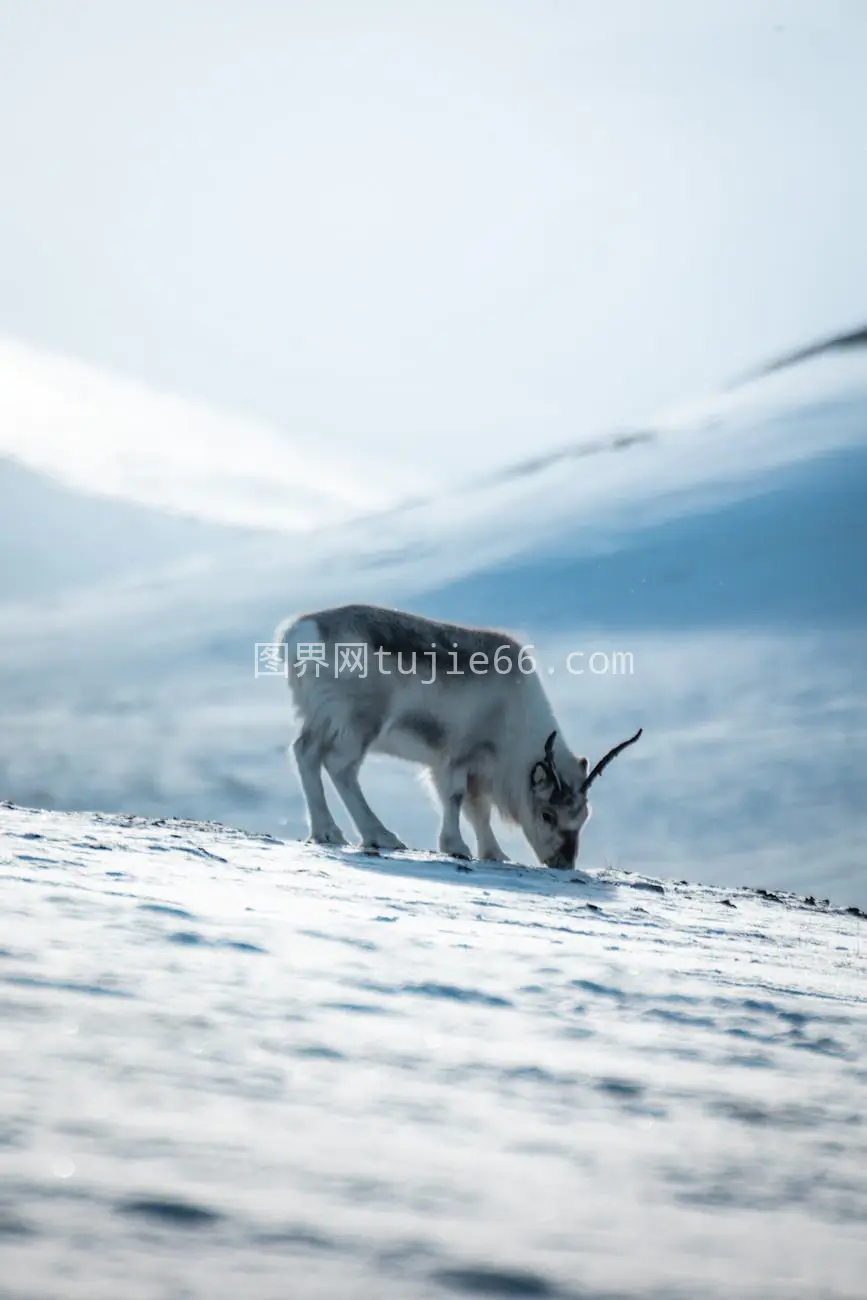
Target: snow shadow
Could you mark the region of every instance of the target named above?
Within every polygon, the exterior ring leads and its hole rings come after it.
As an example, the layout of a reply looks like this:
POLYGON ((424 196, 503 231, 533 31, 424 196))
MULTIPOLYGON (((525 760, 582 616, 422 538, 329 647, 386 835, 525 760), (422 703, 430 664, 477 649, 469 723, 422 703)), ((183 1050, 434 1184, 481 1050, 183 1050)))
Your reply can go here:
POLYGON ((558 870, 515 863, 494 863, 475 859, 465 862, 422 851, 408 851, 383 855, 352 848, 332 849, 322 848, 317 851, 317 855, 353 868, 386 876, 422 879, 486 890, 499 890, 516 893, 575 897, 583 901, 614 897, 618 887, 614 882, 599 879, 591 873, 579 870, 558 870))

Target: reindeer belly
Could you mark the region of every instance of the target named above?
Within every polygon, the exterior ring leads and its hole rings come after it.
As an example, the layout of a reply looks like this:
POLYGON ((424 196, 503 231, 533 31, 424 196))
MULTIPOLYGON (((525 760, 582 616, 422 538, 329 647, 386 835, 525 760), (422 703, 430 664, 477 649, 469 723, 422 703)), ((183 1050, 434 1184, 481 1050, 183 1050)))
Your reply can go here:
POLYGON ((448 748, 448 737, 445 727, 433 714, 420 709, 409 709, 389 719, 371 746, 371 751, 430 766, 442 760, 448 748))

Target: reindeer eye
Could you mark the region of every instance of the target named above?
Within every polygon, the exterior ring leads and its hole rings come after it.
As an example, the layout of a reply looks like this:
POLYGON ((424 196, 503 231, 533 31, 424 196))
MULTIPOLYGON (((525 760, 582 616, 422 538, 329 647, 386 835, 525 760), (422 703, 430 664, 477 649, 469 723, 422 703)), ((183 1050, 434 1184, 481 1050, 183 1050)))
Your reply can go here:
POLYGON ((546 825, 553 826, 557 824, 557 818, 555 813, 550 809, 545 808, 541 813, 541 818, 546 825))

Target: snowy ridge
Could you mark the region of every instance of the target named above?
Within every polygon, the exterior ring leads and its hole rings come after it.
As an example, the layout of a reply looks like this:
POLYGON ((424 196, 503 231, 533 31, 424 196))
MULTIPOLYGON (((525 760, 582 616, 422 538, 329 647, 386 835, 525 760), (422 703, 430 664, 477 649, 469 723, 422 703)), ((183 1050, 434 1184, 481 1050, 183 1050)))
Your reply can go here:
POLYGON ((0 807, 4 907, 0 927, 0 1035, 17 1068, 0 1074, 0 1213, 4 1258, 0 1295, 16 1300, 148 1298, 181 1292, 192 1300, 355 1297, 527 1296, 574 1300, 713 1299, 858 1300, 867 1263, 867 1142, 861 1101, 867 1076, 866 919, 795 899, 693 886, 610 871, 580 875, 408 856, 385 860, 289 843, 212 824, 118 816, 40 812, 0 807))
POLYGON ((314 440, 294 437, 264 422, 226 413, 67 357, 43 352, 0 337, 0 457, 5 456, 85 494, 154 507, 192 519, 243 528, 298 533, 347 517, 372 503, 385 505, 419 480, 411 472, 342 455, 338 462, 317 451, 314 440))
MULTIPOLYGON (((585 861, 688 876, 719 884, 753 883, 867 907, 867 830, 862 813, 867 726, 863 647, 867 602, 864 566, 852 561, 867 548, 863 502, 867 486, 867 357, 862 349, 812 358, 629 432, 601 436, 492 472, 470 484, 296 538, 237 533, 195 544, 196 558, 56 591, 48 599, 17 572, 17 596, 0 606, 0 792, 22 804, 220 818, 256 831, 302 835, 303 807, 284 753, 294 731, 285 681, 255 679, 253 650, 289 612, 346 600, 372 600, 454 620, 504 627, 535 644, 559 719, 576 751, 596 753, 643 725, 642 753, 628 771, 607 776, 583 846, 585 861), (630 653, 635 672, 616 676, 569 676, 563 665, 575 650, 630 653)), ((420 848, 435 842, 428 801, 405 796, 412 777, 371 763, 363 779, 373 805, 396 811, 401 839, 420 848)))
MULTIPOLYGON (((544 549, 591 558, 621 548, 625 541, 659 524, 702 516, 716 508, 765 494, 785 472, 820 465, 835 453, 864 452, 867 397, 867 357, 862 353, 824 356, 659 416, 640 430, 611 433, 504 467, 470 483, 455 482, 433 494, 382 510, 358 510, 339 523, 308 532, 303 539, 240 533, 232 555, 221 552, 210 566, 205 557, 196 570, 158 566, 146 581, 98 585, 67 600, 60 592, 40 627, 73 638, 97 635, 117 619, 131 620, 144 650, 152 640, 147 626, 155 614, 171 615, 175 632, 184 639, 234 630, 240 618, 272 619, 271 611, 319 600, 403 598, 500 566, 511 566, 544 549)), ((16 609, 0 613, 5 640, 39 656, 39 637, 16 609)))

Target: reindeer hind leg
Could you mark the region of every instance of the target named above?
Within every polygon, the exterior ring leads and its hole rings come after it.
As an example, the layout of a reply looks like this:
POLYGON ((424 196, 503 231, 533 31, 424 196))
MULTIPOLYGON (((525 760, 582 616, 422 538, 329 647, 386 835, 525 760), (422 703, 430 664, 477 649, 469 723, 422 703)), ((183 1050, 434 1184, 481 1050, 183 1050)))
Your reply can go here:
POLYGON ((323 745, 313 730, 305 726, 292 747, 307 807, 309 824, 309 839, 315 843, 334 845, 346 844, 345 837, 334 819, 327 802, 322 779, 323 745))
POLYGON ((360 786, 358 773, 367 751, 375 736, 375 729, 365 725, 363 717, 351 719, 335 738, 325 754, 325 765, 331 779, 359 832, 363 847, 374 850, 390 851, 401 850, 406 847, 398 837, 385 826, 370 806, 360 786))

